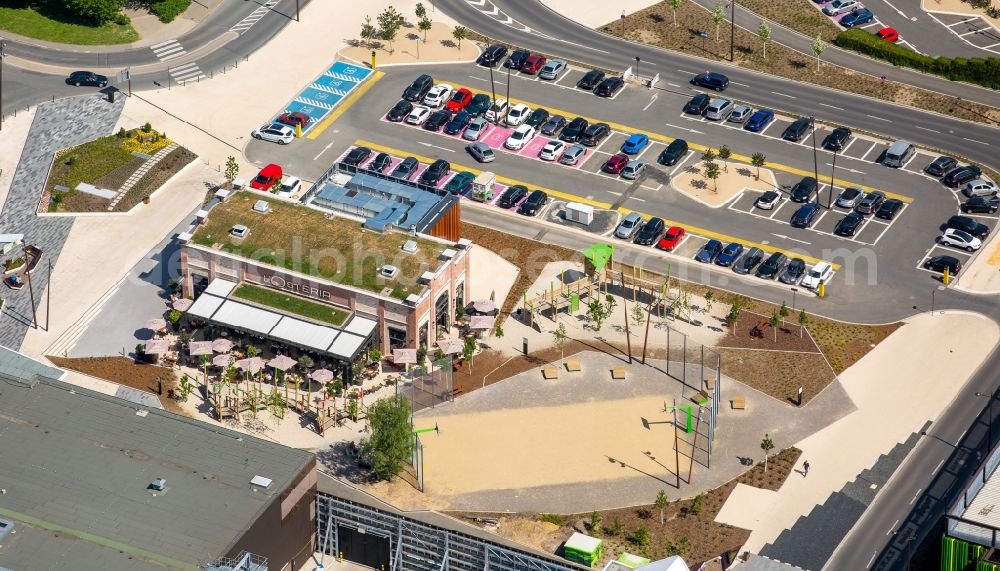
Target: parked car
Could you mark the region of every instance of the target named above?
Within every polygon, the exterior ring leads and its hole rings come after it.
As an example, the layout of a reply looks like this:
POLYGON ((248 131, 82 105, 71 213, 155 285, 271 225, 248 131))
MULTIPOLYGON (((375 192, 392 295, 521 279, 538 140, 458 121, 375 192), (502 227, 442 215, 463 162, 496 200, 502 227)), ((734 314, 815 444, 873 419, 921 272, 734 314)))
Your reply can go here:
POLYGON ((872 11, 866 8, 861 8, 854 10, 841 18, 839 22, 843 27, 848 28, 865 25, 869 23, 874 19, 874 15, 872 11))
POLYGON ((823 13, 829 16, 835 16, 849 11, 857 7, 861 6, 859 0, 833 0, 822 9, 823 13))
POLYGON ((546 80, 552 80, 557 79, 560 74, 566 69, 566 62, 562 60, 550 60, 544 65, 538 73, 538 78, 546 80))
POLYGON ((765 210, 771 210, 781 201, 781 194, 776 191, 765 191, 755 202, 755 207, 765 210))
POLYGON ((532 111, 530 107, 522 103, 517 103, 508 109, 504 122, 511 127, 517 127, 526 121, 532 111))
POLYGON ((557 140, 551 140, 543 146, 539 153, 538 157, 542 160, 551 161, 555 161, 566 147, 567 145, 565 142, 557 140))
POLYGON ((440 107, 446 103, 454 91, 454 87, 449 84, 443 83, 439 83, 432 87, 423 98, 423 104, 435 108, 440 107))
MULTIPOLYGON (((659 241, 656 246, 659 250, 671 251, 677 247, 687 234, 683 227, 673 226, 667 230, 659 241)), ((718 245, 718 249, 721 250, 721 242, 712 239, 706 247, 714 241, 718 245)), ((715 253, 707 252, 706 255, 711 255, 713 259, 718 252, 715 253)), ((713 261, 709 258, 708 262, 713 261)), ((706 260, 697 260, 701 262, 706 260)), ((699 255, 702 255, 700 250, 699 255)))
POLYGON ((289 126, 278 123, 270 123, 259 127, 253 130, 251 134, 253 138, 286 145, 290 143, 295 137, 294 131, 289 126))
POLYGON ((432 186, 436 186, 440 181, 450 170, 450 163, 442 159, 438 159, 431 164, 421 175, 420 180, 422 183, 432 186))
POLYGON ((575 85, 579 88, 591 91, 605 79, 606 75, 603 71, 597 70, 588 71, 575 85))
POLYGON ((536 133, 534 128, 529 125, 520 125, 512 132, 504 142, 504 146, 511 150, 520 150, 534 138, 536 133))
POLYGON ((471 187, 472 183, 475 179, 475 175, 468 171, 461 171, 451 178, 445 186, 446 191, 452 194, 459 195, 461 194, 471 187))
POLYGON ((711 100, 704 113, 704 118, 715 121, 723 121, 727 120, 733 109, 733 101, 727 98, 719 97, 711 100))
POLYGON ((403 99, 412 102, 416 102, 421 101, 434 84, 433 79, 429 74, 422 74, 409 86, 404 90, 403 99))
POLYGON ((718 254, 715 258, 716 265, 727 267, 731 266, 739 257, 743 253, 744 247, 741 243, 732 242, 725 246, 718 254))
POLYGON ((342 164, 353 166, 359 166, 367 160, 371 156, 373 151, 369 148, 361 146, 351 149, 341 161, 342 164))
POLYGON ((787 264, 779 277, 779 282, 790 285, 795 285, 805 272, 806 265, 803 259, 799 258, 794 258, 787 264))
POLYGON ((949 156, 939 156, 925 167, 924 171, 931 176, 940 177, 944 176, 948 172, 957 167, 957 160, 949 156))
POLYGON ((537 129, 548 119, 550 114, 549 111, 543 108, 537 108, 531 112, 531 113, 525 121, 525 123, 537 129))
POLYGON ((800 142, 813 128, 813 124, 812 119, 805 117, 801 117, 788 126, 782 134, 782 139, 793 142, 800 142))
POLYGON ((548 197, 546 193, 540 190, 535 190, 530 193, 527 199, 522 202, 517 211, 520 214, 528 216, 535 216, 539 212, 546 202, 548 197))
POLYGON ((472 100, 470 102, 465 108, 470 114, 476 117, 483 116, 491 105, 491 101, 490 96, 481 93, 473 96, 472 100))
POLYGON ((446 105, 446 108, 453 113, 457 113, 465 109, 473 99, 473 95, 469 89, 465 88, 460 88, 450 97, 446 105))
POLYGON ((702 263, 713 263, 724 248, 722 244, 719 240, 712 239, 707 242, 698 252, 695 256, 695 260, 702 263))
POLYGON ((780 252, 774 252, 761 264, 756 273, 756 277, 764 279, 775 279, 779 274, 783 268, 787 260, 787 256, 780 252))
POLYGON ((687 154, 689 147, 687 142, 682 139, 675 139, 661 152, 657 159, 657 163, 667 166, 672 166, 687 154))
POLYGON ((619 174, 629 161, 628 156, 623 153, 619 153, 609 157, 602 167, 603 172, 611 174, 619 174))
POLYGON ((732 112, 729 117, 728 121, 731 122, 741 124, 746 122, 753 113, 753 109, 750 105, 742 104, 734 107, 732 112))
POLYGON ((699 74, 693 77, 690 81, 690 83, 701 87, 718 91, 724 91, 729 85, 729 81, 728 77, 719 73, 710 72, 703 74, 699 74))
POLYGON ((397 102, 389 111, 386 116, 387 119, 392 122, 399 122, 405 119, 410 114, 414 107, 413 103, 404 99, 397 102))
POLYGON ((952 256, 946 255, 938 255, 930 258, 925 261, 923 265, 924 268, 935 272, 942 273, 947 268, 951 276, 955 276, 960 272, 962 265, 958 259, 952 256))
POLYGON ((642 161, 633 159, 629 161, 621 171, 620 176, 625 179, 630 180, 636 180, 644 174, 646 167, 646 163, 642 161))
POLYGON ((962 249, 971 252, 979 249, 982 244, 981 240, 964 231, 953 228, 948 228, 937 240, 939 244, 946 246, 950 246, 962 249))
POLYGON ((445 125, 444 132, 450 135, 457 135, 463 132, 469 124, 472 118, 470 114, 465 111, 460 111, 445 125))
MULTIPOLYGON (((290 197, 300 191, 302 186, 302 181, 297 177, 290 176, 282 179, 280 183, 280 188, 277 192, 282 194, 286 197, 290 197)), ((375 162, 385 153, 381 153, 366 167, 370 170, 373 170, 375 162)))
POLYGON ((489 124, 485 118, 481 117, 476 117, 471 119, 462 136, 463 140, 474 141, 478 141, 488 128, 489 124))
POLYGON ((518 49, 513 51, 504 63, 504 67, 514 70, 520 70, 527 58, 531 55, 530 51, 521 49, 518 49))
POLYGON ((801 286, 810 289, 817 289, 821 283, 827 283, 832 277, 833 273, 833 269, 832 265, 826 262, 818 262, 806 272, 801 281, 801 286))
POLYGON ((774 112, 769 109, 760 109, 756 111, 744 125, 744 129, 753 132, 761 132, 766 129, 769 124, 774 121, 774 112))
POLYGON ((631 134, 621 148, 621 152, 628 154, 636 154, 642 151, 649 144, 649 138, 646 134, 640 133, 631 134))
POLYGON ((978 166, 972 165, 965 166, 956 168, 948 172, 942 179, 942 183, 951 188, 955 188, 971 180, 978 178, 982 175, 982 171, 978 166))
POLYGON ((514 185, 507 188, 500 196, 496 204, 502 208, 511 208, 521 201, 528 193, 527 187, 520 185, 514 185))
POLYGON ((509 105, 506 99, 496 99, 486 112, 485 116, 487 120, 498 124, 500 121, 504 120, 509 110, 509 105))
POLYGON ((621 221, 615 230, 614 235, 618 238, 627 240, 631 240, 639 230, 643 224, 643 219, 641 215, 635 212, 631 212, 621 221))
POLYGON ((809 228, 815 220, 821 209, 819 204, 811 202, 803 205, 795 212, 791 218, 790 222, 793 227, 800 228, 809 228))
POLYGON ((841 151, 846 147, 852 137, 852 130, 846 127, 838 127, 825 137, 823 144, 823 148, 832 151, 841 151))
POLYGON ((286 112, 278 116, 277 121, 280 123, 294 127, 298 125, 305 128, 311 121, 309 116, 300 112, 286 112))
POLYGON ((978 222, 970 217, 961 215, 952 215, 945 225, 944 229, 952 228, 964 231, 978 238, 983 239, 987 237, 989 233, 989 228, 984 224, 978 222))
POLYGON ((419 167, 419 161, 414 157, 406 157, 398 164, 390 174, 391 177, 406 180, 410 180, 419 167))
POLYGON ((580 138, 579 142, 586 146, 595 147, 602 142, 610 133, 610 128, 608 124, 604 123, 597 123, 589 126, 580 138))
POLYGON ((996 213, 1000 207, 1000 197, 995 196, 990 198, 984 197, 974 197, 967 200, 961 204, 960 208, 963 213, 996 213))
POLYGON ((885 195, 880 191, 874 191, 867 194, 860 200, 855 208, 856 212, 863 215, 868 215, 874 213, 881 205, 885 200, 885 195))
POLYGON ((546 57, 539 54, 530 54, 525 60, 520 69, 521 73, 532 75, 536 74, 547 61, 546 57))
POLYGON ((375 157, 365 168, 371 171, 379 172, 384 172, 392 163, 392 157, 387 153, 378 153, 375 157))
POLYGON ((589 126, 589 122, 585 119, 581 117, 576 117, 563 129, 559 139, 569 143, 573 143, 577 142, 589 126))
POLYGON ((66 78, 65 83, 71 85, 78 86, 94 86, 102 88, 107 86, 108 82, 108 77, 89 71, 74 71, 66 78))
POLYGON ((599 96, 604 97, 612 97, 625 85, 624 80, 620 77, 614 76, 606 78, 595 88, 594 93, 599 96))
POLYGON ((646 222, 634 239, 634 243, 641 245, 651 245, 657 242, 664 233, 665 223, 661 218, 654 217, 646 222))
POLYGON ((466 148, 470 155, 478 161, 476 162, 485 163, 493 162, 496 158, 493 149, 483 142, 475 142, 468 145, 466 148))
POLYGON ((865 194, 862 189, 855 187, 846 187, 839 195, 836 201, 836 206, 843 208, 851 209, 855 208, 860 201, 864 198, 865 194))
POLYGON ((864 222, 864 216, 852 210, 836 223, 834 230, 834 234, 845 237, 853 237, 864 222))
POLYGON ((980 178, 969 181, 965 185, 962 192, 968 198, 980 196, 994 196, 998 194, 997 184, 990 180, 980 178))
POLYGON ((407 117, 405 121, 407 124, 419 126, 430 116, 431 112, 427 107, 414 107, 413 109, 407 117))
POLYGON ((804 203, 810 201, 814 193, 816 193, 818 188, 817 180, 812 177, 808 176, 803 178, 792 187, 790 194, 790 198, 793 202, 800 203, 804 203))
POLYGON ((896 217, 896 215, 903 207, 903 201, 895 198, 891 198, 882 203, 875 212, 875 218, 880 218, 883 220, 891 220, 896 217))
POLYGON ((482 53, 477 60, 477 64, 489 67, 495 67, 504 57, 507 53, 508 49, 504 46, 496 44, 487 47, 482 53))
POLYGON ((749 249, 747 253, 741 258, 733 268, 734 271, 739 274, 748 274, 762 262, 764 253, 760 248, 754 247, 749 249))
POLYGON ((586 148, 579 144, 573 144, 567 148, 559 159, 559 164, 570 165, 576 165, 586 152, 586 148))
POLYGON ((702 115, 712 99, 706 94, 697 94, 685 105, 684 112, 696 115, 702 115))
POLYGON ((893 43, 899 41, 900 37, 899 33, 894 28, 886 27, 881 29, 876 32, 876 36, 888 42, 893 43))
POLYGON ((540 130, 543 135, 550 136, 555 136, 566 124, 566 118, 560 115, 550 115, 546 121, 541 126, 540 130))
POLYGON ((440 130, 451 118, 451 113, 443 109, 432 112, 422 126, 424 130, 433 131, 435 132, 440 130))
MULTIPOLYGON (((270 190, 274 183, 282 177, 283 173, 281 166, 273 163, 267 165, 260 170, 257 176, 251 180, 251 188, 264 191, 270 190)), ((371 150, 363 147, 356 147, 352 152, 360 150, 367 151, 369 155, 371 150)), ((363 158, 368 158, 365 154, 363 158)))

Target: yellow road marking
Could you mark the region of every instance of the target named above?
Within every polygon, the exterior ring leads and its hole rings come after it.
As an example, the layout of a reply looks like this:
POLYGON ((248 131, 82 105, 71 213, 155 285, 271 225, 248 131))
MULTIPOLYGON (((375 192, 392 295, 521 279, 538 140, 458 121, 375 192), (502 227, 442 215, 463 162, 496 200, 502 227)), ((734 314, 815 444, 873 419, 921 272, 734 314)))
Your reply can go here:
POLYGON ((355 90, 346 100, 342 102, 323 120, 308 132, 307 139, 314 140, 321 134, 372 87, 377 82, 384 77, 385 73, 376 71, 369 79, 355 90))
MULTIPOLYGON (((724 242, 739 242, 748 247, 757 247, 767 251, 775 251, 783 253, 793 258, 798 257, 809 263, 814 264, 822 260, 793 251, 746 240, 684 223, 664 219, 666 226, 680 226, 690 233, 717 239, 724 242)), ((497 176, 496 180, 508 186, 518 184, 534 189, 542 190, 551 196, 565 200, 587 204, 598 208, 612 210, 612 204, 553 190, 510 178, 497 176)), ((433 163, 436 159, 368 141, 358 139, 354 144, 358 146, 364 146, 376 151, 383 152, 398 156, 412 156, 423 163, 433 163)), ((616 211, 626 215, 635 211, 646 219, 653 218, 651 214, 620 207, 616 211)), ((478 169, 452 163, 454 169, 466 170, 477 175, 482 171, 478 169)), ((839 269, 841 264, 831 263, 834 269, 839 269)))
POLYGON ((987 260, 987 264, 993 266, 1000 265, 1000 243, 997 244, 987 260))

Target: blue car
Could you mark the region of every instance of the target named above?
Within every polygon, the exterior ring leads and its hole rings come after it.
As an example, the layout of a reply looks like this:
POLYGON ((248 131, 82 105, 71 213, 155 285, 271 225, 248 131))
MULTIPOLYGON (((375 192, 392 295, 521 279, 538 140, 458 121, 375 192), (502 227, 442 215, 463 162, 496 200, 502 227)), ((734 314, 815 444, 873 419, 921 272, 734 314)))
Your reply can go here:
POLYGON ((454 116, 446 125, 444 129, 444 133, 451 135, 457 135, 463 131, 468 125, 472 119, 472 115, 466 111, 463 110, 454 116))
POLYGON ((748 119, 744 126, 744 129, 753 132, 759 132, 764 130, 774 119, 774 112, 769 109, 759 109, 748 119))
POLYGON ((712 263, 723 247, 722 243, 718 240, 712 239, 702 247, 696 255, 694 260, 704 263, 712 263))
POLYGON ((808 228, 814 221, 821 208, 819 204, 815 203, 809 203, 800 207, 793 215, 790 222, 793 227, 802 228, 808 228))
POLYGON ((717 257, 715 261, 716 264, 723 267, 730 267, 739 257, 743 253, 744 245, 734 242, 727 245, 717 257))
POLYGON ((871 22, 874 18, 872 11, 866 8, 861 8, 851 12, 841 18, 840 23, 844 28, 849 28, 866 24, 871 22))
POLYGON ((649 137, 645 134, 637 133, 630 136, 621 148, 621 152, 628 154, 636 154, 643 150, 647 145, 649 141, 649 137))

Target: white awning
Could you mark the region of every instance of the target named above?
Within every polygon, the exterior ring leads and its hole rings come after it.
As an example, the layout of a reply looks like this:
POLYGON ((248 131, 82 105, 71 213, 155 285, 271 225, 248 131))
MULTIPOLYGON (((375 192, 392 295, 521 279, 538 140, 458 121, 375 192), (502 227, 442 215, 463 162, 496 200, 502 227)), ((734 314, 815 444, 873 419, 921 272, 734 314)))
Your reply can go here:
POLYGON ((373 332, 377 326, 377 322, 373 320, 355 315, 343 329, 347 332, 363 336, 367 336, 373 332))
POLYGON ((227 297, 235 288, 238 284, 232 281, 216 278, 208 285, 204 292, 205 293, 221 297, 227 297))
POLYGON ((212 316, 225 300, 224 298, 206 294, 202 294, 187 311, 187 315, 206 319, 210 319, 212 316))
POLYGON ((321 351, 326 351, 334 341, 338 334, 338 330, 285 316, 281 320, 270 332, 270 336, 296 345, 321 351))
POLYGON ((329 347, 328 352, 344 359, 351 359, 356 353, 365 340, 365 337, 352 334, 343 331, 334 341, 332 345, 329 347))
POLYGON ((222 324, 248 331, 267 335, 283 316, 276 313, 245 304, 230 300, 226 300, 213 316, 212 320, 222 324))

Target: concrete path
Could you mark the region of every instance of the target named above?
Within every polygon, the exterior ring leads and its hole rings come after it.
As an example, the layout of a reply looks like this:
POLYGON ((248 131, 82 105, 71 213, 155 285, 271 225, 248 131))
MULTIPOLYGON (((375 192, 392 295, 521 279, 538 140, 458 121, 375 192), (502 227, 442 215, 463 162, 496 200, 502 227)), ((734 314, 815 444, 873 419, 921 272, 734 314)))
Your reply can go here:
POLYGON ((958 279, 952 286, 956 289, 972 293, 983 294, 995 294, 1000 293, 1000 237, 1000 232, 995 232, 986 241, 970 263, 963 268, 958 279))

